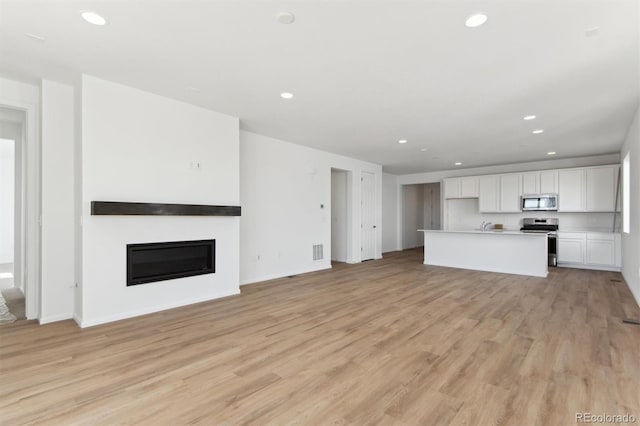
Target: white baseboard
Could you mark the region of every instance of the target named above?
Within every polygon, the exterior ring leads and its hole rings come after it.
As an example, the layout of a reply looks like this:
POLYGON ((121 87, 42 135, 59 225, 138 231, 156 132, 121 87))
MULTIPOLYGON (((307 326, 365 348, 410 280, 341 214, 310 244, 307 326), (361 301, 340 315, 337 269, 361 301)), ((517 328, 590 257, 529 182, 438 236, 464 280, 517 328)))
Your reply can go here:
POLYGON ((279 273, 271 274, 264 275, 256 279, 249 279, 251 280, 241 282, 241 286, 255 283, 265 281, 282 278, 289 276, 295 275, 299 275, 312 272, 318 272, 316 271, 331 269, 332 267, 330 263, 322 263, 322 264, 309 268, 279 273))
POLYGON ((79 327, 81 327, 82 321, 82 317, 81 317, 74 313, 73 318, 75 322, 76 322, 79 327))
POLYGON ((69 313, 64 313, 66 314, 61 314, 49 316, 42 317, 38 319, 39 324, 42 325, 59 321, 73 319, 73 314, 69 313))
POLYGON ((79 324, 81 328, 85 328, 116 321, 148 314, 166 310, 221 298, 240 294, 239 289, 226 292, 195 298, 187 299, 158 306, 118 313, 102 317, 86 320, 80 319, 79 324))
POLYGON ((557 267, 573 268, 580 269, 595 270, 615 272, 621 272, 621 268, 619 267, 600 266, 594 265, 577 264, 567 263, 558 263, 557 267))

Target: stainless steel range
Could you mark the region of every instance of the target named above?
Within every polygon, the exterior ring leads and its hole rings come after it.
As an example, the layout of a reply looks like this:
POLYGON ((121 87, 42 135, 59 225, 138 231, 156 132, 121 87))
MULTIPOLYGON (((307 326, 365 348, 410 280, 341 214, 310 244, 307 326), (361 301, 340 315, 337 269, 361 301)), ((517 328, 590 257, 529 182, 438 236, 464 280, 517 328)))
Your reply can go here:
POLYGON ((546 233, 548 236, 548 266, 557 266, 557 232, 559 228, 559 220, 556 218, 523 218, 523 225, 521 228, 521 232, 536 233, 546 233))

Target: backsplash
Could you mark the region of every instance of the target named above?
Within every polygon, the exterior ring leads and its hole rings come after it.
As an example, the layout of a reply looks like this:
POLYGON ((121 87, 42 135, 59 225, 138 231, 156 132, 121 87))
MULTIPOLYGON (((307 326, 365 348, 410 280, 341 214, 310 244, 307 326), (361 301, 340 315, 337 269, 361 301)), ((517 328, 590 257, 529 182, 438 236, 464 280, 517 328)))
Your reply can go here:
MULTIPOLYGON (((597 231, 612 232, 614 213, 570 213, 548 212, 502 213, 479 213, 478 198, 473 199, 450 199, 446 201, 447 205, 445 222, 447 230, 464 230, 480 228, 481 222, 486 221, 503 224, 506 229, 519 229, 522 223, 522 219, 526 217, 536 217, 559 218, 560 231, 597 231)), ((616 229, 620 226, 620 215, 616 219, 616 229)))

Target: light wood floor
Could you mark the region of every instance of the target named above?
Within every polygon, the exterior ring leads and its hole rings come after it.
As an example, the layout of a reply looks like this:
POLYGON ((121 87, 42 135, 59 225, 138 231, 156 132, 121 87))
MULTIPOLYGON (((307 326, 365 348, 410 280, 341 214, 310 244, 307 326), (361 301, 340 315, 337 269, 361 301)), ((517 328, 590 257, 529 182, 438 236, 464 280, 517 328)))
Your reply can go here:
POLYGON ((27 322, 0 328, 0 424, 7 425, 26 423, 55 424, 302 424, 471 424, 554 425, 575 424, 575 412, 640 415, 640 327, 621 323, 622 316, 640 316, 640 312, 623 282, 619 273, 556 269, 545 279, 423 266, 420 251, 386 254, 385 259, 356 265, 337 265, 331 270, 242 287, 242 295, 82 330, 70 321, 41 326, 27 322))

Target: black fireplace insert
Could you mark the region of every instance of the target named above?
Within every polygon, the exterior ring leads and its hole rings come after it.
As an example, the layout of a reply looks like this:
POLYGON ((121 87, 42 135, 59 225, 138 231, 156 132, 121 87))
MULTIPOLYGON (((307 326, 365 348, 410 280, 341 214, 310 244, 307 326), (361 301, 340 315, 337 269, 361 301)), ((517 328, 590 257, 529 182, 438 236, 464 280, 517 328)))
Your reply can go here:
POLYGON ((168 242, 139 244, 127 244, 127 286, 142 284, 191 276, 215 273, 215 239, 207 240, 168 242))

